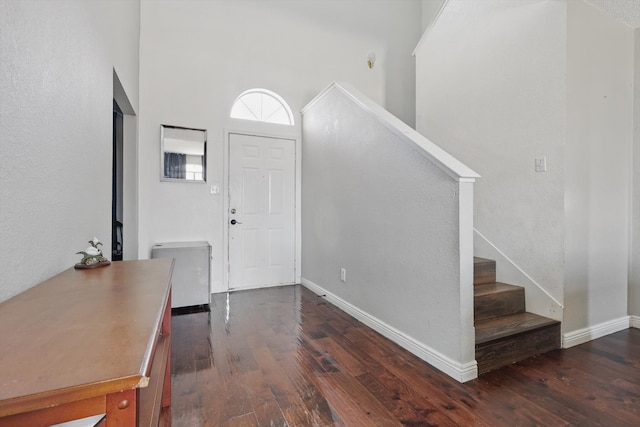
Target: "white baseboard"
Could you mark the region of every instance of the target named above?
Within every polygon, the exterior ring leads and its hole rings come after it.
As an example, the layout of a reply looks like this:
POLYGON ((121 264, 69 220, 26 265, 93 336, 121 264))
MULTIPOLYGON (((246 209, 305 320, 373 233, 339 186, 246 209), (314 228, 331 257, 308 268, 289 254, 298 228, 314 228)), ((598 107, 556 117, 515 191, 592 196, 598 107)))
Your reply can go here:
POLYGON ((301 281, 302 285, 318 295, 323 295, 327 301, 333 304, 382 335, 399 345, 436 368, 460 382, 465 382, 477 378, 478 375, 477 364, 475 360, 469 363, 459 363, 418 341, 354 306, 348 302, 326 290, 320 286, 302 277, 301 281))
POLYGON ((630 327, 636 328, 640 328, 640 316, 630 316, 630 327))
POLYGON ((628 315, 620 318, 605 322, 586 328, 573 331, 563 334, 562 339, 562 348, 569 348, 598 338, 626 329, 628 329, 633 321, 628 315))

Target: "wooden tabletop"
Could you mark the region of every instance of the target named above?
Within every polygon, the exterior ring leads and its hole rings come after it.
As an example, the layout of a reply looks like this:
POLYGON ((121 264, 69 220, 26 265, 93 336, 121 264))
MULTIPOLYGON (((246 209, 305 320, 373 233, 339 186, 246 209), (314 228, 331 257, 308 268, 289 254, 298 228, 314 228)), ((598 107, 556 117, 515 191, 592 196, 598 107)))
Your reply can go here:
POLYGON ((161 322, 164 306, 169 296, 173 259, 154 259, 150 260, 113 262, 110 266, 86 270, 69 269, 50 279, 0 304, 0 417, 43 407, 143 386, 149 375, 150 363, 161 322))

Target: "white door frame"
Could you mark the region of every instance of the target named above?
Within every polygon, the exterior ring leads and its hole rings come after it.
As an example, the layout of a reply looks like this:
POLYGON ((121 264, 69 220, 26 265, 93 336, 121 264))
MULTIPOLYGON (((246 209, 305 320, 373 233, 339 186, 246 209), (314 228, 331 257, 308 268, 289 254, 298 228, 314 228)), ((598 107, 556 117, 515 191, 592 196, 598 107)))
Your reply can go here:
POLYGON ((236 134, 270 138, 289 139, 295 141, 295 194, 294 209, 295 227, 294 231, 295 235, 295 246, 294 277, 295 283, 300 283, 301 277, 301 168, 301 139, 296 129, 292 128, 288 133, 284 128, 282 132, 271 132, 255 131, 246 129, 242 130, 234 129, 224 129, 224 141, 223 145, 224 149, 223 186, 224 190, 223 207, 223 231, 224 285, 228 291, 234 291, 229 289, 229 220, 229 180, 230 158, 230 134, 236 134))

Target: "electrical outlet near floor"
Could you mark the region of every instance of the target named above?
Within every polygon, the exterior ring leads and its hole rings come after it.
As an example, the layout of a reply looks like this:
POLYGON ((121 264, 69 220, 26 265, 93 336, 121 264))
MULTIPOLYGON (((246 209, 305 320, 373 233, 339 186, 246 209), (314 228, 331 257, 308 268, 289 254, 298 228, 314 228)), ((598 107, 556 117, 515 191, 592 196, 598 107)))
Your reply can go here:
POLYGON ((346 270, 345 268, 341 268, 340 271, 340 279, 342 282, 346 282, 346 270))

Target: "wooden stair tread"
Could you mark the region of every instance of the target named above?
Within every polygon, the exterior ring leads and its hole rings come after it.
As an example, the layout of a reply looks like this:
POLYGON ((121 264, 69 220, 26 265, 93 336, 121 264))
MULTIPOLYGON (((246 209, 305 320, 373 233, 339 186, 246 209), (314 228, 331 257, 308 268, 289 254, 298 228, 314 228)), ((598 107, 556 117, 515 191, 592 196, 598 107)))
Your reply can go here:
POLYGON ((498 317, 476 322, 475 327, 476 345, 483 344, 492 341, 498 340, 506 337, 510 337, 530 331, 560 323, 558 321, 531 313, 525 312, 511 315, 498 317))
POLYGON ((484 296, 490 294, 498 293, 503 292, 518 291, 522 289, 522 287, 514 285, 504 283, 500 282, 492 282, 488 283, 483 283, 474 285, 474 296, 484 296))
POLYGON ((474 256, 474 315, 475 337, 475 354, 479 375, 501 367, 560 347, 560 322, 531 313, 526 312, 525 289, 522 287, 496 281, 496 261, 474 256))
POLYGON ((493 318, 521 313, 525 311, 525 291, 523 287, 508 284, 499 282, 491 282, 489 283, 474 285, 474 321, 478 322, 493 318))

